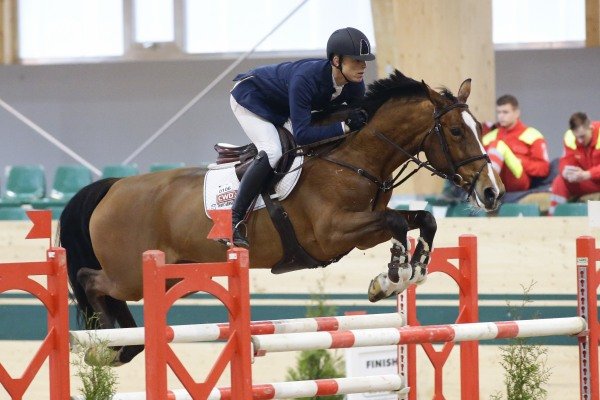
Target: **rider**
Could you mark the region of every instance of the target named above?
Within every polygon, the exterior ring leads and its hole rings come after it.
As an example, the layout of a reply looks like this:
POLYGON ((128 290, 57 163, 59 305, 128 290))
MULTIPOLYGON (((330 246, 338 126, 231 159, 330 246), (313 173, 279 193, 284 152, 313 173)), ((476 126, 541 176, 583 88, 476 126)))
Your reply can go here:
POLYGON ((297 143, 301 145, 312 143, 362 128, 367 123, 367 114, 362 110, 352 110, 345 121, 322 126, 311 126, 311 112, 334 104, 351 103, 363 98, 365 93, 363 78, 367 61, 375 60, 368 38, 360 31, 350 26, 333 32, 327 41, 327 59, 304 59, 293 62, 262 66, 237 76, 235 85, 231 92, 230 102, 233 113, 249 138, 256 146, 259 152, 242 178, 232 209, 233 240, 234 246, 250 247, 241 226, 250 205, 272 175, 274 169, 282 155, 281 145, 276 127, 285 125, 293 134, 297 143))

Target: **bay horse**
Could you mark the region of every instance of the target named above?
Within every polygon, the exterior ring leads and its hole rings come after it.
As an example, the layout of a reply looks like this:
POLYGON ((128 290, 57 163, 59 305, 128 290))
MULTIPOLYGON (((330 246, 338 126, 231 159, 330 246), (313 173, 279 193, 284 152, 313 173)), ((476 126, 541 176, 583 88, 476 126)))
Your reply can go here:
MULTIPOLYGON (((473 204, 488 211, 496 209, 505 187, 493 169, 480 141, 481 127, 466 105, 471 87, 470 79, 462 83, 456 97, 447 89, 437 92, 424 83, 413 80, 397 72, 371 84, 361 106, 369 116, 367 125, 359 131, 346 136, 342 143, 323 157, 316 157, 305 163, 295 189, 282 203, 291 220, 299 243, 313 258, 327 262, 338 258, 355 248, 367 249, 392 238, 392 258, 388 272, 379 274, 370 284, 369 299, 375 301, 401 291, 409 284, 423 282, 436 228, 435 219, 428 211, 401 211, 388 208, 393 186, 392 174, 405 162, 424 151, 430 170, 453 181, 467 192, 473 204), (420 228, 418 244, 411 259, 408 254, 407 231, 420 228)), ((69 278, 76 302, 83 315, 98 315, 99 328, 136 327, 135 321, 125 303, 142 299, 142 253, 149 249, 158 249, 166 253, 166 263, 223 261, 227 246, 206 238, 213 222, 205 215, 203 193, 204 172, 199 168, 183 168, 117 179, 103 179, 85 187, 70 200, 60 217, 60 242, 67 252, 69 278)), ((251 268, 270 268, 282 258, 283 250, 278 234, 265 209, 251 213, 247 225, 251 268)), ((143 350, 143 346, 126 346, 115 350, 113 365, 126 363, 143 350)))

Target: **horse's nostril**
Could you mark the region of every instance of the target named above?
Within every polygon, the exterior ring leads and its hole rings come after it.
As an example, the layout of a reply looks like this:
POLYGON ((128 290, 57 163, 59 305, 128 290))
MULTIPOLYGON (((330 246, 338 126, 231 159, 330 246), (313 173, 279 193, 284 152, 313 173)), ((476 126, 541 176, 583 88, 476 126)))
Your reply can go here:
POLYGON ((484 190, 484 196, 486 203, 493 203, 496 199, 496 193, 494 189, 490 187, 489 187, 484 190))

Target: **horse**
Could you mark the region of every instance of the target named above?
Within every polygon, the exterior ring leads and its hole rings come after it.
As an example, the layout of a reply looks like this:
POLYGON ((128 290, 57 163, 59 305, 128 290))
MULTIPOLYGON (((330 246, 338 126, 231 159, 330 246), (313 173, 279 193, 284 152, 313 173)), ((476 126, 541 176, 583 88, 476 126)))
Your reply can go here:
MULTIPOLYGON (((325 155, 306 160, 295 188, 282 203, 292 223, 298 241, 308 254, 326 264, 346 254, 355 248, 366 249, 392 239, 391 260, 388 271, 375 277, 369 287, 369 300, 375 301, 402 292, 410 283, 423 283, 436 229, 435 218, 428 211, 403 211, 387 208, 396 179, 392 174, 409 159, 464 188, 474 206, 490 211, 497 209, 505 187, 493 169, 481 143, 481 125, 470 112, 466 103, 472 86, 469 78, 462 83, 456 97, 445 87, 439 92, 396 71, 389 76, 371 83, 363 100, 357 105, 368 114, 368 123, 361 130, 346 135, 339 145, 325 155), (408 252, 407 231, 420 228, 417 245, 411 259, 408 252), (418 159, 419 152, 424 152, 428 162, 418 159)), ((136 323, 126 303, 142 299, 142 253, 151 248, 165 252, 167 263, 216 262, 224 260, 227 246, 206 238, 213 223, 204 212, 203 185, 205 171, 191 167, 121 178, 99 180, 81 189, 67 204, 60 218, 60 243, 66 249, 70 284, 80 312, 84 315, 98 315, 98 328, 135 327, 136 323)), ((264 208, 251 213, 247 225, 251 268, 270 268, 280 260, 284 252, 279 235, 264 208)), ((127 364, 144 346, 126 346, 114 349, 113 365, 127 364)))

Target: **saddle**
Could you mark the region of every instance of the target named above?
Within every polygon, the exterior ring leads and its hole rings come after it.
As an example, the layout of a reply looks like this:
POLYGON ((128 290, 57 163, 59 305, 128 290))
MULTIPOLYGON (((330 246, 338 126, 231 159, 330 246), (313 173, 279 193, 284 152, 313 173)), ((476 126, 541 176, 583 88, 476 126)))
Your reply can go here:
MULTIPOLYGON (((241 179, 255 157, 258 153, 256 146, 252 143, 246 145, 240 146, 224 143, 217 143, 214 147, 218 154, 216 164, 220 164, 236 162, 235 170, 238 179, 241 179)), ((274 185, 278 182, 285 173, 289 171, 296 155, 296 145, 295 140, 291 132, 282 126, 278 126, 277 129, 282 149, 283 155, 275 169, 275 178, 271 184, 274 185)))
MULTIPOLYGON (((266 184, 261 193, 267 210, 275 227, 279 234, 284 252, 282 259, 277 262, 270 271, 277 274, 308 268, 324 267, 339 260, 343 255, 335 259, 323 261, 314 259, 300 244, 288 215, 275 193, 275 186, 289 170, 297 155, 313 156, 310 152, 306 152, 306 148, 310 148, 314 146, 306 146, 298 147, 291 132, 282 126, 277 127, 283 155, 275 169, 275 173, 272 179, 266 184)), ((216 163, 220 164, 236 162, 235 170, 237 177, 241 179, 258 152, 257 148, 253 143, 242 146, 237 146, 218 142, 214 147, 218 154, 216 163)))

